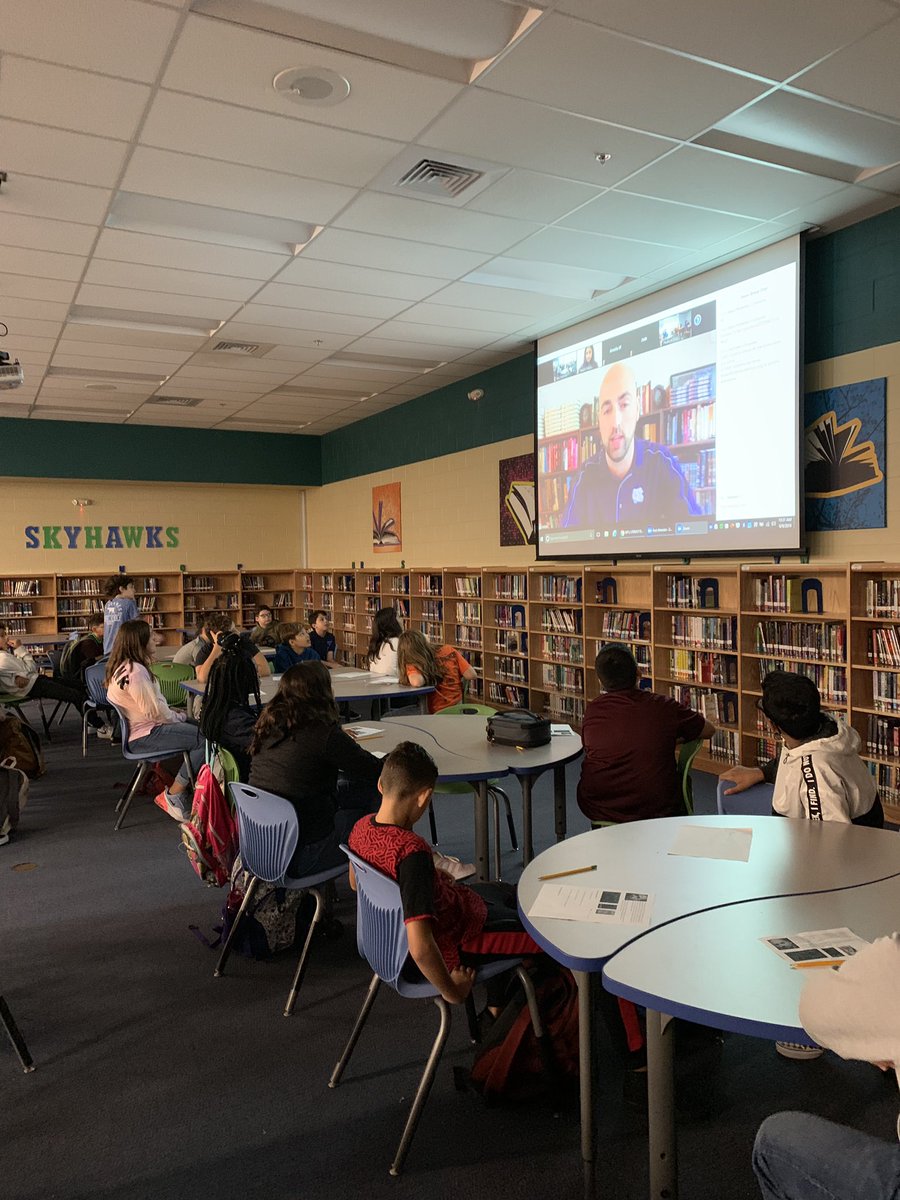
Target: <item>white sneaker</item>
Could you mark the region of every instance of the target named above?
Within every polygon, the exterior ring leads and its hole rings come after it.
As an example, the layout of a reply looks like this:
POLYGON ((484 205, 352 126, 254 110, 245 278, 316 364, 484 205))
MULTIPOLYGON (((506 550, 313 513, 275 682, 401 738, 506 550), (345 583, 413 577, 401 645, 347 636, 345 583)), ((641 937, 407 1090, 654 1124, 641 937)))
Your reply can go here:
POLYGON ((456 881, 462 881, 476 874, 475 864, 464 863, 457 857, 447 855, 434 851, 433 858, 435 868, 443 871, 448 874, 456 881))
POLYGON ((788 1059, 800 1061, 814 1060, 822 1056, 824 1052, 823 1048, 813 1044, 808 1044, 777 1041, 775 1045, 778 1054, 788 1059))
POLYGON ((101 739, 108 740, 112 739, 114 731, 112 725, 104 725, 96 728, 96 736, 101 739))
POLYGON ((185 812, 182 802, 187 797, 171 795, 168 791, 161 791, 154 799, 154 803, 176 821, 182 823, 190 819, 190 811, 185 812))

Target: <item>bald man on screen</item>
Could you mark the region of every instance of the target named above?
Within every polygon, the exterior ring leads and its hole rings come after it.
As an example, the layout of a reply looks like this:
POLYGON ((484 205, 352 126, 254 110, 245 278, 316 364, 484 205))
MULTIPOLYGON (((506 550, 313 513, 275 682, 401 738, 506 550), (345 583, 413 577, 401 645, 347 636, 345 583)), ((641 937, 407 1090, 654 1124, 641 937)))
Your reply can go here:
POLYGON ((598 401, 598 432, 601 448, 597 455, 588 460, 575 478, 562 524, 566 528, 596 530, 618 528, 670 527, 702 512, 693 492, 683 475, 678 461, 665 446, 635 437, 640 410, 635 377, 630 366, 623 362, 614 364, 608 369, 600 385, 598 401))

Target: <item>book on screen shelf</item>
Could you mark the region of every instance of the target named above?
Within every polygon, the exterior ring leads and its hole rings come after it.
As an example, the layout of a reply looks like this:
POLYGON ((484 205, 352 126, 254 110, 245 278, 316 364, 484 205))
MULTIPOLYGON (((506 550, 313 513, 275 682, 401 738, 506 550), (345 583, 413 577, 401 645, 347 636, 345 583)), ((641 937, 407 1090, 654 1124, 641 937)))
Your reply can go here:
POLYGON ((522 655, 526 655, 528 651, 528 636, 526 632, 520 630, 506 629, 495 630, 495 649, 522 655))
POLYGON ((7 578, 0 580, 0 596, 38 596, 42 594, 40 579, 13 579, 7 578))
POLYGON ((722 617, 704 617, 679 614, 672 616, 672 643, 677 646, 726 651, 737 651, 737 620, 736 616, 722 617))
POLYGON ((709 402, 703 404, 682 409, 665 411, 658 415, 657 420, 661 427, 663 444, 668 446, 685 445, 715 440, 715 403, 709 402))
POLYGON ((829 666, 784 658, 778 659, 758 659, 759 679, 760 690, 765 675, 774 670, 791 671, 804 675, 812 679, 818 687, 823 704, 833 707, 842 707, 847 705, 847 673, 844 667, 829 666))
POLYGON ((900 758, 900 721, 869 714, 867 720, 866 752, 870 755, 885 758, 900 758))
POLYGON ((694 490, 709 489, 714 489, 716 485, 716 472, 715 468, 716 458, 714 449, 703 449, 696 452, 696 459, 687 458, 678 461, 681 471, 688 483, 694 490))
POLYGON ((639 640, 650 640, 651 616, 649 611, 631 610, 604 610, 601 617, 601 637, 606 641, 617 642, 627 642, 639 640))
POLYGON ((900 639, 896 626, 874 627, 868 631, 867 660, 871 665, 900 668, 900 639))
POLYGON ((569 402, 553 408, 548 408, 543 411, 541 418, 541 438, 551 438, 580 429, 580 405, 576 402, 569 402))
POLYGON ((900 618, 900 578, 887 578, 885 579, 870 579, 866 580, 865 616, 872 617, 900 618))
POLYGON ((670 697, 702 714, 714 724, 737 724, 738 716, 738 697, 736 693, 729 691, 705 690, 687 685, 676 685, 668 685, 667 693, 670 697))
POLYGON ((756 623, 755 640, 756 653, 764 655, 776 654, 796 659, 807 659, 814 658, 843 663, 846 657, 846 625, 842 622, 799 622, 767 620, 756 623))
POLYGON ((565 663, 578 664, 584 664, 584 650, 583 639, 579 637, 574 638, 563 635, 546 635, 542 638, 541 653, 542 657, 565 663))
POLYGON ((491 681, 487 684, 489 702, 520 708, 525 708, 528 704, 528 693, 526 688, 491 681))
POLYGON ((738 666, 736 657, 728 656, 714 652, 680 649, 669 651, 669 673, 676 679, 692 680, 700 684, 708 684, 720 686, 736 686, 738 681, 738 666))
POLYGON ((582 614, 580 609, 556 608, 547 608, 542 610, 540 625, 542 630, 574 633, 581 634, 582 628, 582 614))

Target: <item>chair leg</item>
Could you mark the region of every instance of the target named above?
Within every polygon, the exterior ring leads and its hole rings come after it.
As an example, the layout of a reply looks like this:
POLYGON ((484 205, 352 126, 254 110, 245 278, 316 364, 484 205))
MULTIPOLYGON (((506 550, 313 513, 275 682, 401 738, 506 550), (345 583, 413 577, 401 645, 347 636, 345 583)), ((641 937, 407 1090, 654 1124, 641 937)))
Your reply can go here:
POLYGON ((428 810, 431 840, 433 846, 437 846, 438 842, 438 834, 434 809, 434 802, 433 798, 428 810))
POLYGON ((186 769, 189 781, 192 788, 195 786, 195 779, 189 753, 186 749, 183 753, 184 764, 186 769))
POLYGON ((502 863, 500 841, 500 822, 499 799, 490 787, 488 791, 491 802, 493 834, 493 853, 494 865, 493 876, 495 880, 500 881, 502 874, 502 863))
POLYGON ((473 1045, 479 1044, 482 1040, 475 1007, 474 995, 471 990, 465 1001, 465 1008, 470 1040, 473 1045))
POLYGON ((147 772, 149 765, 147 762, 141 762, 131 784, 120 801, 121 809, 117 806, 119 813, 117 820, 114 827, 114 831, 119 831, 129 808, 134 795, 142 782, 147 772))
POLYGON ((519 848, 510 799, 507 793, 502 788, 495 788, 494 790, 502 799, 504 803, 508 828, 510 837, 511 848, 516 852, 519 848))
POLYGON ((141 769, 141 764, 138 764, 135 768, 126 787, 118 799, 115 809, 116 814, 120 811, 125 801, 126 796, 130 790, 135 784, 141 769))
POLYGON ((337 1087, 347 1066, 358 1041, 379 989, 381 981, 377 974, 373 974, 365 997, 347 1043, 341 1056, 334 1068, 328 1084, 329 1088, 333 1089, 337 1087))
POLYGON ((0 995, 0 1022, 3 1026, 17 1055, 25 1073, 31 1073, 34 1069, 34 1064, 25 1042, 14 1020, 11 1012, 4 998, 0 995))
POLYGON ((52 741, 50 727, 43 704, 43 700, 39 697, 38 702, 39 710, 44 730, 48 741, 52 741))
POLYGON ((324 907, 323 897, 316 888, 310 888, 307 892, 315 898, 315 911, 306 936, 284 1011, 284 1016, 288 1017, 292 1015, 298 992, 302 984, 308 960, 309 951, 316 928, 321 918, 324 907))
POLYGON ((532 980, 523 966, 519 964, 516 968, 516 972, 524 992, 531 1019, 534 1035, 539 1041, 543 1036, 543 1029, 541 1017, 532 980))
POLYGON ((252 876, 248 885, 241 905, 235 920, 222 948, 220 956, 214 971, 214 977, 220 977, 224 972, 225 965, 230 954, 231 948, 246 911, 259 882, 256 876, 252 876))
POLYGON ((86 710, 82 715, 82 749, 83 759, 87 754, 87 743, 88 737, 87 732, 88 726, 86 710))
POLYGON ((442 997, 436 997, 434 1001, 440 1012, 440 1026, 428 1059, 393 1162, 390 1168, 390 1174, 395 1177, 400 1174, 432 1086, 437 1068, 449 1033, 450 1023, 450 1006, 442 997))
POLYGON ((51 724, 56 715, 57 711, 62 707, 58 722, 58 727, 61 727, 63 720, 71 705, 68 701, 59 701, 50 720, 51 724))

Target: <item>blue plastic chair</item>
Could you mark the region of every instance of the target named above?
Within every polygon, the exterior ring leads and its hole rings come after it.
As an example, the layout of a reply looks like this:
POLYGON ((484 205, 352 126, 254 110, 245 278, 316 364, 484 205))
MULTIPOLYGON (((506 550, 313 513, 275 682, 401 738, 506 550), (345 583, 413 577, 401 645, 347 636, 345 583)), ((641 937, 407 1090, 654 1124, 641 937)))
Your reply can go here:
POLYGON ((729 796, 724 795, 725 789, 731 786, 731 782, 720 778, 717 787, 717 812, 722 815, 771 815, 774 787, 766 783, 757 784, 746 790, 729 796))
MULTIPOLYGON (((161 754, 157 749, 151 753, 135 751, 130 747, 130 725, 127 717, 121 708, 107 699, 106 703, 115 711, 120 723, 122 739, 122 751, 124 759, 138 764, 130 781, 116 805, 117 819, 113 831, 119 831, 134 796, 144 779, 150 765, 174 755, 161 754)), ((189 752, 184 749, 183 756, 190 781, 194 782, 189 752)))
MULTIPOLYGON (((450 1005, 427 980, 410 978, 404 971, 410 958, 399 885, 392 879, 342 845, 353 867, 357 894, 357 943, 360 955, 367 961, 374 973, 365 998, 345 1048, 331 1075, 328 1087, 337 1087, 358 1041, 382 981, 404 998, 433 1000, 440 1012, 440 1024, 422 1075, 390 1172, 393 1177, 399 1175, 430 1092, 449 1032, 450 1020, 450 1005)), ((477 971, 475 979, 479 984, 514 967, 525 992, 535 1036, 542 1040, 543 1032, 533 985, 520 960, 512 958, 487 964, 477 971)), ((471 1017, 475 1007, 466 1005, 471 1017)))
POLYGON ((284 1016, 291 1016, 305 973, 311 943, 324 909, 324 901, 318 886, 347 874, 346 863, 300 878, 289 877, 287 873, 291 859, 298 845, 300 832, 298 816, 292 804, 282 797, 239 783, 229 783, 229 793, 238 815, 238 831, 241 860, 251 877, 239 911, 226 940, 214 972, 215 978, 222 975, 234 941, 260 880, 276 887, 307 892, 315 898, 315 912, 309 927, 284 1010, 284 1016))
POLYGON ((90 712, 104 711, 114 720, 114 712, 107 698, 105 681, 106 657, 103 657, 86 669, 84 678, 87 697, 82 706, 82 748, 83 758, 87 753, 88 738, 87 734, 88 724, 87 717, 90 712))

